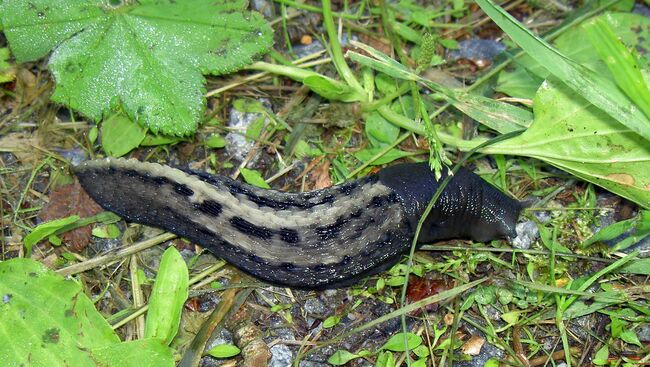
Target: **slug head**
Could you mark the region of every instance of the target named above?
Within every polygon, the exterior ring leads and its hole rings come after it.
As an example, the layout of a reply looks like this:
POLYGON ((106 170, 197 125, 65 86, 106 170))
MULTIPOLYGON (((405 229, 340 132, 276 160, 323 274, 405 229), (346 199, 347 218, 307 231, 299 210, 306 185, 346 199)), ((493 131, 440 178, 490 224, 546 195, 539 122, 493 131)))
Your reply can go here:
MULTIPOLYGON (((467 238, 479 242, 485 242, 496 238, 516 237, 515 227, 522 207, 521 203, 507 196, 467 169, 461 168, 449 182, 424 222, 418 238, 418 242, 427 243, 454 238, 467 238)), ((380 172, 380 180, 395 191, 401 199, 410 221, 413 231, 442 180, 446 177, 446 171, 438 182, 426 163, 390 167, 380 172)))

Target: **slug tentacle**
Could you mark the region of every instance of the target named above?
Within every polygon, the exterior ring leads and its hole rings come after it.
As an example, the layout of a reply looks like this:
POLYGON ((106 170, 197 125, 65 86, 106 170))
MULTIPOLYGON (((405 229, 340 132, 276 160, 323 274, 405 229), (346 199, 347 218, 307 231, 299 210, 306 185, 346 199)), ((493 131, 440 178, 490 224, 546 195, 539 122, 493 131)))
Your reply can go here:
MULTIPOLYGON (((246 272, 271 283, 294 287, 315 289, 344 286, 391 266, 409 249, 416 222, 438 184, 424 165, 408 165, 412 171, 389 168, 379 174, 322 190, 304 193, 288 193, 257 188, 225 177, 132 160, 105 159, 85 162, 74 169, 83 187, 100 205, 130 221, 162 228, 198 243, 246 272), (416 178, 412 170, 425 175, 416 178)), ((434 229, 449 219, 452 226, 465 225, 459 221, 474 216, 486 215, 492 224, 499 222, 490 216, 505 216, 497 210, 502 199, 509 204, 516 203, 491 187, 487 190, 480 185, 490 186, 468 171, 472 191, 467 193, 473 198, 481 196, 481 201, 469 200, 480 209, 471 211, 466 208, 449 213, 464 195, 463 184, 454 178, 441 199, 444 205, 436 205, 427 225, 433 229, 424 231, 419 240, 429 241, 451 236, 476 237, 470 228, 450 231, 434 229), (495 197, 483 199, 486 193, 495 197), (491 208, 484 214, 480 208, 491 208)), ((510 211, 504 227, 513 227, 519 212, 518 207, 513 215, 510 211)), ((503 236, 509 228, 495 230, 488 227, 488 236, 503 236)), ((473 218, 480 227, 486 220, 473 218)))

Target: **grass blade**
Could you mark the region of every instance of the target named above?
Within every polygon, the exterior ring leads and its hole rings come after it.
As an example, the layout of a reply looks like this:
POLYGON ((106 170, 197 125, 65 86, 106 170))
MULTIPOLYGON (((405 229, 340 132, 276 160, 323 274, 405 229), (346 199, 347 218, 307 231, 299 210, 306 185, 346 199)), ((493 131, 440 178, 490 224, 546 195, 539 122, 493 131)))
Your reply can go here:
POLYGON ((592 45, 609 69, 613 76, 616 83, 631 100, 644 112, 647 117, 650 117, 650 91, 647 85, 638 63, 636 55, 629 51, 625 45, 618 38, 612 28, 606 21, 613 21, 608 13, 605 18, 601 17, 588 23, 585 28, 587 36, 590 40, 592 45))

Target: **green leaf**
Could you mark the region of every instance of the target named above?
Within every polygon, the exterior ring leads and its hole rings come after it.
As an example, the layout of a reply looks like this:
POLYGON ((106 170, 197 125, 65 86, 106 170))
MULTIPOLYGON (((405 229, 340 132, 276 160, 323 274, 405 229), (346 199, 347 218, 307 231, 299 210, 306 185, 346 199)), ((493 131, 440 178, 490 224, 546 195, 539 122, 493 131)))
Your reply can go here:
POLYGON ((132 150, 138 147, 145 137, 145 130, 126 116, 120 114, 116 114, 106 120, 101 125, 101 139, 102 147, 105 153, 110 156, 117 157, 123 156, 132 150))
MULTIPOLYGON (((93 349, 92 352, 96 363, 92 366, 131 366, 135 367, 140 366, 149 366, 172 367, 175 365, 172 351, 158 339, 143 339, 120 343, 101 348, 93 349)), ((75 360, 75 367, 77 365, 75 360)))
POLYGON ((261 101, 249 98, 240 98, 233 101, 233 107, 238 111, 245 113, 264 113, 267 111, 261 101))
POLYGON ((339 324, 342 317, 341 315, 334 315, 326 318, 323 322, 323 328, 331 328, 339 324))
POLYGON ((650 234, 650 211, 646 210, 641 210, 635 217, 612 224, 602 229, 583 242, 579 247, 584 248, 598 242, 612 240, 628 231, 634 230, 633 235, 628 236, 616 245, 612 251, 618 251, 627 247, 637 242, 641 239, 650 234))
POLYGON ((535 121, 526 132, 518 136, 482 149, 482 153, 520 155, 532 157, 545 161, 576 176, 635 202, 643 207, 650 208, 650 147, 647 141, 630 129, 620 124, 602 111, 576 95, 566 87, 547 82, 540 89, 534 102, 535 121))
POLYGON ((343 365, 352 360, 360 357, 359 355, 351 353, 345 350, 338 350, 328 358, 327 362, 333 365, 343 365))
POLYGON ((643 137, 646 141, 650 140, 650 121, 647 116, 636 107, 632 103, 618 88, 612 81, 569 59, 542 39, 536 36, 500 7, 496 6, 492 0, 477 0, 477 2, 489 17, 498 25, 526 52, 543 66, 548 67, 548 71, 584 98, 614 119, 643 137))
POLYGON ((396 352, 403 352, 408 350, 412 350, 422 344, 422 339, 418 335, 408 332, 410 333, 399 333, 392 336, 382 347, 382 349, 388 350, 396 352))
POLYGON ((145 138, 144 138, 140 144, 140 146, 150 146, 167 145, 171 145, 183 141, 183 139, 178 137, 156 134, 146 134, 145 138))
POLYGON ((391 352, 387 351, 382 351, 378 356, 376 362, 375 367, 395 367, 395 363, 393 354, 391 352))
POLYGON ((3 366, 55 366, 72 365, 81 367, 102 365, 108 367, 164 366, 170 367, 175 364, 170 350, 158 341, 144 340, 126 343, 122 343, 109 325, 94 307, 92 302, 85 294, 78 283, 72 280, 66 280, 38 262, 28 259, 16 258, 0 262, 0 294, 2 298, 0 305, 0 358, 3 366), (16 326, 9 329, 1 326, 16 326))
POLYGON ((363 100, 363 96, 358 93, 355 89, 344 83, 318 74, 314 74, 306 77, 302 80, 303 84, 319 95, 331 100, 347 102, 351 102, 363 100))
POLYGON ((229 358, 238 355, 241 351, 237 346, 230 344, 221 344, 214 347, 207 352, 207 354, 212 356, 216 358, 229 358))
MULTIPOLYGON (((514 70, 503 70, 499 75, 496 90, 512 96, 532 99, 542 82, 551 75, 548 70, 529 55, 524 55, 514 60, 516 64, 514 70)), ((553 44, 564 56, 582 65, 607 78, 612 78, 611 73, 590 42, 586 42, 588 21, 569 29, 558 37, 553 44)), ((650 24, 650 19, 641 15, 629 13, 607 13, 594 18, 594 20, 606 19, 616 35, 626 46, 643 52, 642 67, 647 68, 650 54, 650 33, 647 28, 650 24)))
POLYGON ((262 115, 257 118, 251 122, 249 126, 247 127, 246 132, 245 134, 248 139, 252 141, 259 139, 263 128, 264 128, 266 117, 262 115))
POLYGON ((60 230, 76 222, 80 219, 78 215, 74 215, 64 218, 58 219, 43 223, 34 228, 24 239, 24 242, 26 250, 26 257, 30 256, 33 245, 55 233, 60 230))
POLYGON ((247 183, 257 187, 269 189, 271 187, 265 181, 259 171, 243 168, 241 168, 240 172, 247 183))
POLYGON ((96 237, 103 238, 112 239, 116 238, 120 235, 120 231, 118 227, 116 225, 112 224, 107 224, 109 225, 104 225, 92 228, 92 235, 96 237))
POLYGON ((15 79, 15 69, 8 61, 10 57, 10 53, 8 48, 0 48, 0 83, 4 83, 12 81, 15 79))
POLYGON ((493 99, 470 93, 456 92, 454 101, 450 102, 458 109, 470 117, 478 121, 482 124, 498 132, 503 134, 527 128, 530 126, 533 120, 533 114, 527 110, 510 104, 497 101, 493 99))
POLYGON ((54 50, 48 63, 57 83, 52 99, 63 103, 97 121, 116 104, 121 104, 129 116, 155 133, 183 136, 195 131, 204 109, 203 73, 221 74, 231 72, 251 63, 254 57, 268 50, 272 43, 273 32, 260 14, 245 11, 247 4, 245 0, 229 1, 191 0, 178 1, 164 0, 124 1, 113 7, 104 1, 77 1, 36 0, 32 1, 7 1, 0 3, 0 17, 5 34, 16 57, 20 62, 37 60, 54 50))
POLYGON ((631 100, 645 113, 646 117, 650 117, 650 91, 646 82, 635 54, 629 51, 625 45, 618 39, 609 23, 615 23, 610 14, 606 14, 603 16, 592 20, 585 25, 586 33, 592 45, 598 53, 600 57, 605 63, 613 76, 616 83, 631 100))
POLYGON ((627 343, 636 345, 640 347, 642 347, 642 346, 638 338, 638 337, 634 331, 627 329, 629 330, 625 330, 620 334, 620 338, 627 343))
POLYGON ((145 328, 145 337, 149 337, 161 339, 167 346, 177 334, 183 306, 188 297, 189 278, 188 274, 188 270, 185 262, 176 248, 170 246, 163 255, 160 264, 149 302, 149 308, 146 319, 145 328))
POLYGON ((377 112, 373 112, 367 116, 365 120, 365 132, 374 146, 379 147, 387 146, 395 142, 399 136, 400 128, 389 122, 377 112))
POLYGON ((221 148, 225 147, 227 142, 226 141, 221 135, 217 134, 212 134, 205 142, 206 146, 210 147, 211 148, 221 148))
POLYGON ((600 366, 604 365, 608 363, 609 352, 607 344, 605 344, 596 352, 592 361, 595 365, 599 365, 600 366))
POLYGON ((622 267, 617 271, 624 273, 628 273, 644 275, 650 275, 650 258, 644 258, 642 259, 638 259, 622 267))

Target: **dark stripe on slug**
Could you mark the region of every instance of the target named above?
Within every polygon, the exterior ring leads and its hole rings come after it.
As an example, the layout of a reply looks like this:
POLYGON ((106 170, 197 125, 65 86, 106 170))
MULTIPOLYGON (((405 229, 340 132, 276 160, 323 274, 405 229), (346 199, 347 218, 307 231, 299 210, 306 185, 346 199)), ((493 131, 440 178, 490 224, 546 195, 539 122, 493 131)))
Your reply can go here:
POLYGON ((249 254, 248 256, 249 260, 255 263, 264 265, 268 265, 268 261, 267 261, 263 258, 254 254, 249 254))
POLYGON ((125 175, 128 177, 139 177, 143 175, 135 170, 131 169, 127 169, 123 171, 124 175, 125 175))
POLYGON ((194 195, 194 191, 184 184, 175 184, 174 187, 175 191, 180 194, 184 196, 190 196, 194 195))
POLYGON ((240 217, 233 217, 229 220, 233 227, 242 233, 247 235, 251 235, 263 239, 269 239, 272 237, 273 233, 271 229, 260 226, 255 225, 240 217))
POLYGON ((168 184, 170 184, 170 180, 166 177, 160 176, 155 176, 157 177, 153 177, 152 180, 156 185, 162 186, 168 184))
POLYGON ((399 200, 395 192, 391 192, 391 193, 387 195, 377 196, 372 198, 371 202, 368 207, 381 208, 390 204, 399 202, 399 200))
POLYGON ((206 200, 200 203, 195 203, 194 206, 197 210, 215 217, 217 217, 221 214, 223 210, 222 205, 215 201, 211 200, 206 200))
POLYGON ((280 267, 284 270, 290 272, 298 270, 298 268, 295 264, 287 262, 285 262, 280 265, 280 267))
POLYGON ((339 236, 339 234, 344 226, 350 221, 343 216, 340 216, 334 223, 329 225, 316 227, 315 230, 321 240, 324 241, 333 239, 339 236))
POLYGON ((285 228, 281 228, 278 233, 280 237, 281 240, 287 243, 294 244, 299 243, 300 241, 300 237, 298 233, 295 229, 285 228))
POLYGON ((352 182, 345 183, 339 186, 338 189, 340 193, 344 195, 349 196, 359 187, 359 182, 357 181, 350 181, 352 182))

